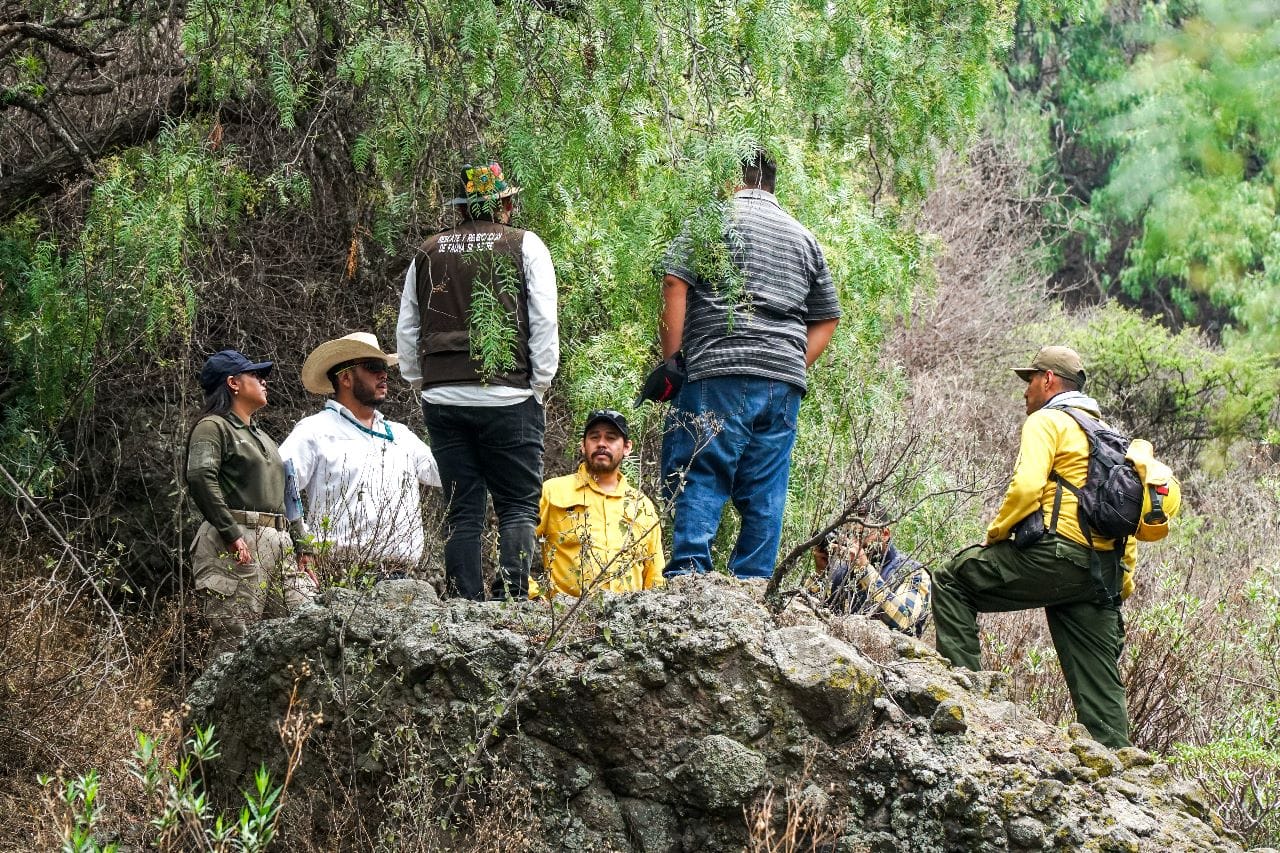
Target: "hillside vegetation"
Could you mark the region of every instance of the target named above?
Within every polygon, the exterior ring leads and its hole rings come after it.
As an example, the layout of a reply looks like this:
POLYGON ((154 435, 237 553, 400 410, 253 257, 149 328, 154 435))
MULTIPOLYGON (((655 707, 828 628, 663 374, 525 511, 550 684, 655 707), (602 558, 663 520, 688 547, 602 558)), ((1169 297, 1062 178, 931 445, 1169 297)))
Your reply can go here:
MULTIPOLYGON (((250 3, 40 0, 0 8, 0 493, 0 687, 0 848, 58 848, 79 807, 117 822, 154 808, 122 761, 139 747, 134 731, 169 734, 153 756, 162 768, 186 735, 179 706, 202 662, 184 554, 194 525, 179 484, 185 437, 199 401, 194 375, 205 355, 228 345, 278 362, 262 422, 277 439, 320 403, 297 380, 302 359, 321 340, 363 329, 390 345, 403 268, 415 244, 441 226, 460 164, 495 157, 522 188, 520 222, 547 240, 559 275, 563 364, 548 401, 548 473, 566 469, 573 425, 588 407, 626 405, 656 353, 657 259, 686 220, 706 221, 742 154, 761 142, 779 159, 781 201, 819 236, 846 313, 802 408, 783 554, 857 497, 875 496, 895 512, 899 540, 923 561, 936 563, 979 536, 1006 483, 1021 418, 1020 388, 1007 369, 1052 340, 1084 353, 1092 392, 1117 424, 1150 439, 1183 477, 1188 504, 1173 536, 1144 552, 1137 594, 1126 606, 1126 673, 1135 741, 1204 783, 1220 816, 1249 843, 1280 844, 1280 557, 1278 509, 1275 221, 1280 131, 1270 110, 1277 68, 1276 3, 1112 1, 825 4, 706 0, 451 0, 435 4, 266 0, 250 3), (92 797, 83 783, 91 768, 103 774, 92 797)), ((988 662, 1010 674, 1012 693, 1052 725, 1070 720, 1070 705, 1039 613, 988 619, 988 662)), ((661 411, 637 411, 636 476, 654 485, 661 411)), ((387 415, 421 428, 412 394, 399 387, 387 415)), ((816 585, 803 558, 785 585, 816 585)))

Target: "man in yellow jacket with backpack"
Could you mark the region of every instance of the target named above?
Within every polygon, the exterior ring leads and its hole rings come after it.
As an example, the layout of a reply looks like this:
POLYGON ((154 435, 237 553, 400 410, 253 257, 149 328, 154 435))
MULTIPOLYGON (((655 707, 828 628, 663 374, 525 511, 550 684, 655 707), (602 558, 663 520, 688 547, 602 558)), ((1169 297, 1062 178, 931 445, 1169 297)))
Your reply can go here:
MULTIPOLYGON (((1122 538, 1124 554, 1118 552, 1116 539, 1104 536, 1085 522, 1078 494, 1084 494, 1090 467, 1091 437, 1085 430, 1100 428, 1127 442, 1102 424, 1097 402, 1080 392, 1086 377, 1079 354, 1066 346, 1043 347, 1029 367, 1013 369, 1026 383, 1026 412, 1015 471, 1003 502, 982 543, 965 549, 934 574, 933 602, 938 651, 957 666, 981 670, 977 614, 1043 607, 1077 716, 1095 740, 1113 748, 1130 745, 1125 693, 1117 665, 1124 639, 1119 603, 1132 589, 1132 571, 1136 558, 1135 537, 1122 538)), ((1152 528, 1145 538, 1158 538, 1167 519, 1161 512, 1161 497, 1152 492, 1156 505, 1154 515, 1139 491, 1137 500, 1152 528)), ((1165 498, 1164 513, 1174 514, 1177 495, 1165 498)), ((1131 444, 1144 447, 1149 460, 1150 445, 1140 441, 1131 444)))

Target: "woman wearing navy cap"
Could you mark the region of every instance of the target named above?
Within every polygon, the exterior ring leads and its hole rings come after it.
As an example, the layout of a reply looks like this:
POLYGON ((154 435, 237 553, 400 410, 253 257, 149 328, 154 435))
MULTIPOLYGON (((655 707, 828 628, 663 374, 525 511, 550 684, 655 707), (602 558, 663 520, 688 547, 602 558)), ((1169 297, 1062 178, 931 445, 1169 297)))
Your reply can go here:
POLYGON ((308 600, 316 591, 315 580, 303 563, 301 543, 305 533, 301 521, 285 521, 285 470, 276 443, 251 421, 254 413, 267 404, 267 383, 273 361, 253 362, 235 350, 223 350, 208 358, 200 372, 200 383, 205 393, 205 404, 189 438, 186 477, 190 493, 204 519, 191 546, 195 586, 211 628, 211 656, 234 649, 252 624, 264 615, 281 616, 308 600))

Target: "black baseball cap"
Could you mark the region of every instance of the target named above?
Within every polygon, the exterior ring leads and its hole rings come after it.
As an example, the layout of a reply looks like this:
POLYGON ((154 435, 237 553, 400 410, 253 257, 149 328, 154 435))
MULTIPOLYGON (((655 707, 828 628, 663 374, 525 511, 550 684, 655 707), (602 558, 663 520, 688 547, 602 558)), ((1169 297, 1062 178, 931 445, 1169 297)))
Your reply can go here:
POLYGON ((595 424, 602 421, 607 422, 614 426, 624 439, 629 440, 629 428, 625 418, 619 411, 602 409, 593 411, 588 414, 583 430, 583 436, 595 424))
POLYGON ((268 374, 273 367, 273 361, 253 362, 238 351, 227 349, 218 352, 209 357, 200 371, 199 382, 205 392, 210 393, 223 383, 227 377, 250 371, 260 371, 268 374))

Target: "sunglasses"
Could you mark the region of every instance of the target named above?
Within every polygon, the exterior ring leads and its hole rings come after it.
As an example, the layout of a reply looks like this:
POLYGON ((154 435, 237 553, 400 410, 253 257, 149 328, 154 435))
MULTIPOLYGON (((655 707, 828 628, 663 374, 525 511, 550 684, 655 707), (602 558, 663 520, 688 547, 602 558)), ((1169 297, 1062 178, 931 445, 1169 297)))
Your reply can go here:
POLYGON ((337 371, 339 373, 345 372, 358 366, 362 367, 368 372, 375 374, 388 373, 389 367, 386 362, 378 360, 368 360, 353 363, 337 371))
POLYGON ((267 382, 269 378, 269 371, 261 370, 253 370, 251 371, 245 371, 245 375, 251 375, 263 383, 267 382))

